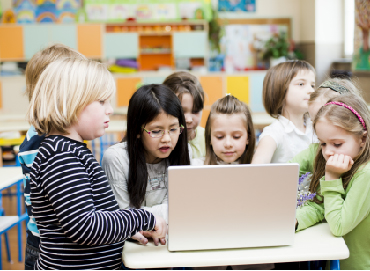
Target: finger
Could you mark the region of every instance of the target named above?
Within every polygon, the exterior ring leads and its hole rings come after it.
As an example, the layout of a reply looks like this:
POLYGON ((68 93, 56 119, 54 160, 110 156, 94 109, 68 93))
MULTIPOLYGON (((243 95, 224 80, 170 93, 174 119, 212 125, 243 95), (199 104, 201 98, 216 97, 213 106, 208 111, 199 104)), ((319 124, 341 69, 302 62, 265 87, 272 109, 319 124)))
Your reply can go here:
POLYGON ((344 159, 343 163, 347 168, 350 164, 350 161, 351 157, 347 156, 345 156, 344 159))
POLYGON ((153 238, 153 239, 155 246, 158 246, 159 244, 159 238, 153 238))
POLYGON ((166 238, 160 238, 160 243, 163 245, 167 244, 166 243, 166 238))
POLYGON ((338 161, 338 154, 333 155, 335 156, 331 156, 333 157, 332 161, 335 165, 338 161))
POLYGON ((150 231, 145 231, 142 233, 144 237, 148 238, 152 238, 152 232, 150 231))
POLYGON ((143 236, 140 232, 138 232, 133 236, 131 237, 132 239, 137 240, 140 244, 145 245, 148 243, 148 239, 143 236))
POLYGON ((351 157, 350 159, 350 165, 352 166, 354 163, 353 159, 351 157))

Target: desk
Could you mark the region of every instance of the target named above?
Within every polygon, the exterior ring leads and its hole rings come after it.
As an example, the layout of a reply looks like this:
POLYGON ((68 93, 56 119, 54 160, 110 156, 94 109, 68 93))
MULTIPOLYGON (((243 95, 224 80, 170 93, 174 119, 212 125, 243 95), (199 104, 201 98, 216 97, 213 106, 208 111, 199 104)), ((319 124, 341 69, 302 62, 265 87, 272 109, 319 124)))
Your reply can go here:
POLYGON ((295 234, 294 245, 290 246, 254 248, 214 250, 198 251, 176 252, 169 252, 166 246, 154 246, 153 242, 145 246, 135 243, 127 241, 124 246, 122 256, 124 265, 129 268, 152 268, 175 267, 190 267, 213 266, 236 265, 285 262, 320 260, 335 260, 349 258, 349 251, 342 237, 335 237, 331 234, 328 223, 321 223, 295 234))
MULTIPOLYGON (((21 167, 0 167, 0 208, 2 208, 2 196, 1 192, 5 189, 17 184, 17 216, 0 216, 0 244, 1 242, 1 234, 5 233, 8 230, 16 225, 18 226, 18 260, 22 262, 22 233, 21 222, 28 219, 27 213, 21 213, 21 207, 23 203, 22 196, 21 185, 23 185, 23 176, 21 167)), ((2 269, 2 262, 0 258, 0 269, 2 269)), ((2 255, 1 246, 0 247, 0 255, 2 255)))

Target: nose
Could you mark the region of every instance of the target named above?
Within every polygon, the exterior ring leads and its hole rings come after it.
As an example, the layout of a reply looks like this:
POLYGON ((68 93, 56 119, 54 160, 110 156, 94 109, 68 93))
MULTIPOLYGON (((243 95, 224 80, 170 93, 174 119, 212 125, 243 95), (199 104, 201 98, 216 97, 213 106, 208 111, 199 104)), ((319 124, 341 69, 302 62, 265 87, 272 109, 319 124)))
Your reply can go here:
POLYGON ((325 156, 329 157, 335 154, 333 150, 327 147, 324 149, 323 148, 323 153, 325 156))
POLYGON ((226 136, 224 143, 225 148, 228 148, 232 147, 232 141, 230 137, 228 136, 226 136))
POLYGON ((110 103, 109 100, 107 103, 106 114, 109 115, 113 113, 113 108, 110 103))
POLYGON ((171 141, 171 137, 170 136, 169 131, 165 130, 165 131, 162 137, 161 138, 161 142, 169 142, 171 141))
POLYGON ((186 123, 191 123, 192 121, 192 114, 185 114, 185 119, 186 123))

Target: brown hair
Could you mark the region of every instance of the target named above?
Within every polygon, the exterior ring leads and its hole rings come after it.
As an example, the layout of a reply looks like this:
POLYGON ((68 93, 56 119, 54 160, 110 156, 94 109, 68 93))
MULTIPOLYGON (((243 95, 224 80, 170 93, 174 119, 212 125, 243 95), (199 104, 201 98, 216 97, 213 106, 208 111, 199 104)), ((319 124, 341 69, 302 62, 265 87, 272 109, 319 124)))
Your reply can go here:
MULTIPOLYGON (((333 90, 329 88, 321 88, 319 87, 316 91, 311 93, 310 96, 310 100, 309 98, 308 104, 312 104, 318 97, 322 97, 324 101, 325 100, 328 101, 340 95, 340 93, 333 90)), ((360 90, 357 86, 352 80, 344 78, 331 78, 324 81, 325 82, 330 81, 336 83, 345 87, 348 91, 347 93, 351 93, 360 97, 362 97, 360 90)))
POLYGON ((248 138, 248 144, 245 150, 240 159, 240 164, 250 164, 252 160, 255 149, 256 139, 255 132, 252 120, 251 112, 249 108, 245 103, 230 95, 226 96, 226 97, 219 99, 212 105, 211 110, 206 123, 205 130, 205 142, 206 148, 205 165, 213 165, 217 164, 217 158, 213 150, 211 143, 211 127, 212 117, 217 114, 244 114, 246 118, 246 122, 248 138))
MULTIPOLYGON (((325 119, 334 125, 343 129, 357 136, 363 136, 365 131, 364 128, 356 115, 350 112, 350 110, 342 106, 330 104, 322 107, 318 112, 313 123, 314 129, 317 122, 323 119, 325 119)), ((334 101, 343 103, 355 109, 363 119, 365 122, 367 128, 370 124, 370 114, 366 103, 360 96, 349 93, 347 94, 343 94, 329 101, 334 101)), ((366 163, 370 160, 370 134, 367 132, 365 145, 361 150, 357 157, 354 158, 354 163, 349 171, 344 173, 341 177, 342 179, 344 189, 346 189, 354 174, 356 173, 360 166, 366 163)), ((325 171, 326 161, 322 154, 321 145, 318 149, 315 159, 314 166, 314 170, 310 187, 310 193, 319 193, 317 190, 320 183, 320 179, 325 175, 325 171)), ((317 197, 313 200, 319 203, 323 203, 317 197)))
POLYGON ((188 72, 184 71, 179 71, 181 72, 176 72, 170 75, 164 80, 163 84, 167 85, 178 97, 181 101, 183 93, 188 93, 192 96, 193 100, 193 113, 197 113, 204 109, 204 92, 202 87, 198 79, 193 75, 188 72))
POLYGON ((54 44, 36 53, 27 64, 25 73, 26 77, 26 93, 28 97, 29 101, 31 101, 33 93, 34 88, 38 81, 41 74, 50 63, 63 58, 74 58, 86 60, 86 57, 81 54, 75 50, 62 44, 54 44))
POLYGON ((289 85, 294 77, 302 70, 313 71, 315 74, 315 70, 312 65, 305 61, 298 60, 296 61, 292 61, 280 63, 274 67, 270 68, 265 77, 263 83, 263 104, 266 111, 270 116, 276 118, 283 113, 285 102, 285 98, 289 85))

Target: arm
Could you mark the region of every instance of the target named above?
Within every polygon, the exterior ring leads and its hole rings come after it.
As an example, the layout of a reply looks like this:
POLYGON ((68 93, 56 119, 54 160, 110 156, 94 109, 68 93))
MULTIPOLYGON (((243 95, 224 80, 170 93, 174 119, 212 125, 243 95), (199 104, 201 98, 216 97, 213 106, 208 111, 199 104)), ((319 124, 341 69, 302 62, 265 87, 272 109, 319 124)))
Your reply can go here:
POLYGON ((252 164, 266 164, 270 163, 273 155, 277 147, 277 145, 275 141, 271 136, 267 135, 266 136, 262 138, 259 142, 252 160, 252 164))
POLYGON ((124 155, 125 149, 119 150, 112 148, 108 148, 104 154, 102 161, 102 167, 107 176, 109 185, 111 186, 120 209, 126 209, 130 208, 129 194, 127 185, 129 169, 129 164, 128 157, 124 155))
MULTIPOLYGON (((114 200, 113 196, 107 188, 104 171, 96 171, 92 177, 87 170, 75 156, 68 152, 58 153, 50 154, 47 163, 42 164, 38 160, 39 156, 36 157, 34 165, 36 171, 40 174, 36 176, 32 176, 31 184, 32 192, 37 199, 37 192, 48 201, 45 205, 50 204, 60 226, 66 235, 74 242, 85 245, 98 245, 115 243, 125 239, 142 230, 152 230, 156 223, 154 216, 149 212, 142 210, 118 210, 113 207, 111 212, 107 208, 99 209, 94 202, 93 186, 102 193, 107 195, 107 202, 114 200), (42 165, 38 168, 37 169, 37 165, 42 165)), ((48 153, 44 151, 43 155, 48 158, 48 153)))
POLYGON ((298 222, 298 226, 297 231, 303 230, 320 222, 324 219, 324 209, 323 204, 318 204, 312 201, 308 201, 307 204, 300 208, 296 210, 296 218, 298 222))
POLYGON ((350 183, 347 188, 347 195, 343 198, 346 192, 343 187, 342 179, 329 180, 327 181, 323 178, 321 181, 322 193, 324 197, 325 217, 330 227, 332 233, 337 236, 342 236, 353 230, 363 219, 367 217, 370 211, 370 171, 369 166, 365 166, 362 170, 358 170, 354 175, 350 183))
POLYGON ((305 150, 302 151, 297 155, 290 160, 289 163, 298 163, 300 167, 300 176, 308 172, 313 172, 314 162, 317 151, 319 147, 319 143, 313 143, 305 150))

